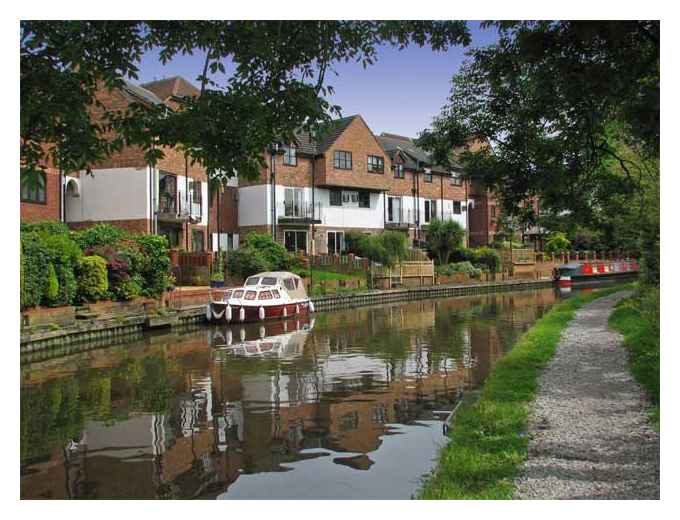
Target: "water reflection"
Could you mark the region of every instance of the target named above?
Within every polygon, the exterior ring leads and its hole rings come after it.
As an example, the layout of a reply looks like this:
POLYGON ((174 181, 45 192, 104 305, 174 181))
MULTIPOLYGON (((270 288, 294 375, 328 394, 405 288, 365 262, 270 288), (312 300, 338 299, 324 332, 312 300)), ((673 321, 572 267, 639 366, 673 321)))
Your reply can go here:
POLYGON ((430 469, 439 445, 445 442, 441 422, 467 388, 481 384, 494 363, 525 329, 559 296, 551 289, 417 302, 320 314, 308 320, 209 328, 183 335, 149 335, 142 341, 30 365, 22 368, 21 409, 21 494, 23 498, 254 498, 258 497, 319 498, 407 498, 416 490, 419 477, 430 469))

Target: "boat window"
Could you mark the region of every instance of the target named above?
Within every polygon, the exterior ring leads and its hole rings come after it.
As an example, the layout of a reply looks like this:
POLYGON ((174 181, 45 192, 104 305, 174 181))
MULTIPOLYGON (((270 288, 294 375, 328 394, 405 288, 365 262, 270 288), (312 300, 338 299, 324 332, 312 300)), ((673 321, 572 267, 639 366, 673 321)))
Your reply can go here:
POLYGON ((234 298, 238 299, 243 297, 244 290, 235 290, 233 294, 233 298, 234 298))
POLYGON ((229 299, 231 297, 232 293, 231 289, 224 292, 224 299, 229 299))
POLYGON ((277 281, 275 277, 263 277, 261 280, 260 284, 264 286, 267 286, 276 285, 277 281))
POLYGON ((272 295, 271 291, 261 291, 259 294, 258 299, 261 300, 265 300, 272 299, 272 295))
POLYGON ((278 290, 272 290, 271 292, 273 296, 274 299, 280 298, 280 294, 278 290))
POLYGON ((254 300, 256 295, 256 291, 252 291, 248 290, 250 291, 246 291, 245 298, 247 300, 254 300))
POLYGON ((250 277, 246 280, 245 284, 246 286, 250 286, 257 285, 259 281, 259 277, 250 277))
POLYGON ((284 287, 289 290, 293 290, 295 289, 295 285, 294 280, 295 279, 289 278, 283 280, 284 284, 284 287))

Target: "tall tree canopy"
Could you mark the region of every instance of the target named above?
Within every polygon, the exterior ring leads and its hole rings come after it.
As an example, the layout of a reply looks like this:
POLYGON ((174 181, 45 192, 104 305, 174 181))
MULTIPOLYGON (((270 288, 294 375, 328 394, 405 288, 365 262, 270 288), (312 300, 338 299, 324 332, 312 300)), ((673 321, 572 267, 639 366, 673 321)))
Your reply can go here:
POLYGON ((402 48, 410 44, 429 45, 436 51, 471 41, 465 22, 382 21, 22 21, 20 51, 21 77, 21 158, 23 175, 40 171, 48 159, 64 171, 85 169, 125 145, 140 145, 153 165, 161 153, 158 145, 181 146, 212 175, 230 175, 235 171, 247 178, 258 174, 263 149, 275 141, 293 142, 295 129, 317 126, 327 121, 340 110, 326 99, 332 91, 326 80, 335 63, 353 60, 367 66, 376 61, 380 43, 402 48), (198 78, 202 95, 184 99, 182 110, 169 111, 163 106, 150 107, 135 103, 126 111, 112 111, 98 104, 94 95, 99 87, 120 88, 124 78, 138 79, 140 57, 150 49, 158 49, 163 64, 180 55, 200 52, 205 58, 203 72, 198 78), (88 110, 99 108, 103 117, 93 121, 88 110))
POLYGON ((434 152, 438 163, 444 164, 451 159, 451 150, 464 145, 472 135, 493 145, 493 154, 487 149, 463 152, 460 158, 467 168, 468 177, 482 181, 497 192, 506 211, 529 223, 534 219, 533 210, 524 201, 539 196, 542 208, 557 214, 567 212, 584 222, 591 223, 608 207, 612 194, 634 197, 646 186, 645 176, 658 176, 658 169, 648 168, 645 162, 659 156, 659 21, 523 21, 518 22, 488 22, 499 29, 499 41, 491 46, 470 51, 469 59, 453 78, 453 88, 448 103, 429 129, 421 134, 419 145, 434 152), (636 154, 621 153, 622 146, 636 154))

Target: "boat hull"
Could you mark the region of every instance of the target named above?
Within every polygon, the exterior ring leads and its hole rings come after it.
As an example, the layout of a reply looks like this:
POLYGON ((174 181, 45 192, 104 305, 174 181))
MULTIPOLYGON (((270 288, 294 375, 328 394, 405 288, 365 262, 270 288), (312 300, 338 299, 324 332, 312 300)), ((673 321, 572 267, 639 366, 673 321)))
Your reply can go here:
POLYGON ((222 302, 212 302, 210 305, 212 313, 211 321, 218 321, 230 323, 247 323, 275 319, 284 319, 309 315, 310 311, 309 301, 303 302, 269 305, 233 305, 222 302), (231 319, 228 319, 227 305, 231 306, 231 319), (260 312, 260 307, 264 311, 262 316, 260 312), (244 309, 243 316, 241 314, 241 309, 244 309))

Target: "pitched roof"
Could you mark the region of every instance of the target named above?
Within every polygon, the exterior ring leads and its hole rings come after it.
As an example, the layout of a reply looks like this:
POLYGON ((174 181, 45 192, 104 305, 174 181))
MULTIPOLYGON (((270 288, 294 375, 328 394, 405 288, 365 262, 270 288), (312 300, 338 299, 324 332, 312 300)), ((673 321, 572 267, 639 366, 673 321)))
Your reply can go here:
POLYGON ((297 144, 297 152, 304 153, 312 155, 316 155, 327 151, 330 147, 356 118, 360 117, 358 114, 334 120, 328 123, 325 127, 320 130, 318 140, 308 131, 300 130, 295 133, 297 144))
POLYGON ((142 86, 136 85, 127 80, 123 79, 124 85, 122 89, 124 92, 142 100, 142 101, 150 103, 156 105, 164 103, 157 95, 142 86))
POLYGON ((175 76, 154 81, 143 84, 142 87, 155 93, 160 99, 165 100, 172 97, 184 97, 188 96, 193 97, 200 95, 200 90, 181 76, 175 76))
POLYGON ((376 138, 393 160, 396 155, 397 151, 401 151, 403 156, 406 158, 405 167, 411 169, 416 169, 417 162, 424 166, 428 166, 434 173, 449 173, 448 169, 440 165, 432 164, 432 159, 430 154, 415 144, 413 139, 408 137, 383 132, 376 138))

